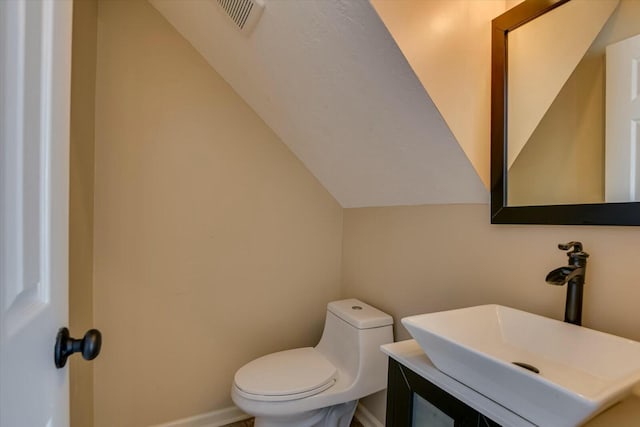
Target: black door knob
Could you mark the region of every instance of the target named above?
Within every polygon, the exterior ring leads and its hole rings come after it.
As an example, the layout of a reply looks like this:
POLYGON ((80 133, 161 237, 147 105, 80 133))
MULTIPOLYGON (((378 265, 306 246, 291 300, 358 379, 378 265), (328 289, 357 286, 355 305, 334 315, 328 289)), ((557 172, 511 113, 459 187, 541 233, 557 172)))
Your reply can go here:
POLYGON ((70 337, 69 331, 65 326, 58 331, 54 352, 54 359, 56 368, 61 368, 65 366, 68 357, 74 353, 81 352, 84 360, 93 360, 99 355, 101 347, 102 339, 100 331, 93 329, 89 330, 82 339, 75 339, 70 337))

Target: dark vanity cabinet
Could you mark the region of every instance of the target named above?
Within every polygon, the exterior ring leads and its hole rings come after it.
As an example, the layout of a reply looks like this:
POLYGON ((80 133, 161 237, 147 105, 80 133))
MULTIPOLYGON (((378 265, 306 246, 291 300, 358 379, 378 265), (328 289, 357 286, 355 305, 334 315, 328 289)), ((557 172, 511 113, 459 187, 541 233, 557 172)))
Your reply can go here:
POLYGON ((410 369, 393 359, 389 357, 387 400, 386 427, 490 427, 499 426, 499 424, 457 399, 410 369))
POLYGON ((458 427, 463 426, 486 427, 502 426, 515 427, 536 427, 535 425, 512 411, 467 386, 462 382, 447 375, 436 368, 415 340, 405 340, 381 346, 382 353, 389 355, 386 427, 458 427))

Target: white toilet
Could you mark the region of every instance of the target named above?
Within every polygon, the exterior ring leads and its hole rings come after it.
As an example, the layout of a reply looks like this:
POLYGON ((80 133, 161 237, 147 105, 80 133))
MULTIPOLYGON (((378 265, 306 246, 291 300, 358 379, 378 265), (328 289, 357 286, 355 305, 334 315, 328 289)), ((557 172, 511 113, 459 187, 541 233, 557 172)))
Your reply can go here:
POLYGON ((248 414, 255 416, 255 427, 348 427, 354 414, 358 399, 385 388, 387 377, 387 358, 379 349, 380 345, 393 342, 393 319, 387 314, 356 299, 348 299, 329 303, 322 338, 315 348, 301 348, 274 353, 254 360, 241 368, 236 372, 232 389, 232 399, 239 408, 248 414))

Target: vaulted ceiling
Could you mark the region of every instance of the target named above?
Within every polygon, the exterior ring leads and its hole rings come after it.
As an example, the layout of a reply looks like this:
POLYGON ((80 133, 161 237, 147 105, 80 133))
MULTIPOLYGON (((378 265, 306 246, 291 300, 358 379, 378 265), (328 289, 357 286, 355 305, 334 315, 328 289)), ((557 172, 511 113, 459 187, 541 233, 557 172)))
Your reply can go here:
POLYGON ((267 0, 263 15, 250 36, 242 35, 218 8, 215 0, 149 0, 163 15, 201 54, 287 145, 343 207, 349 207, 488 202, 488 192, 469 159, 371 4, 362 0, 319 0, 301 1, 267 0))

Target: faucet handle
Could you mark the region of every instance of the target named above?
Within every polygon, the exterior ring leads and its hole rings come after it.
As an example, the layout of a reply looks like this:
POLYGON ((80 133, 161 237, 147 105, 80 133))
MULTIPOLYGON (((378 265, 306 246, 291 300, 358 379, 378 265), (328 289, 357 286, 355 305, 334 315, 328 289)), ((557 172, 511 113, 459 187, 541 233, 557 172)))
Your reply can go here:
POLYGON ((558 248, 561 250, 567 251, 572 248, 574 249, 570 252, 583 252, 583 247, 581 242, 577 241, 572 241, 565 244, 560 243, 559 245, 558 243, 558 248))
MULTIPOLYGON (((574 262, 581 259, 584 260, 589 257, 589 254, 583 251, 583 247, 581 242, 576 241, 572 241, 565 244, 558 244, 558 248, 562 250, 568 251, 567 256, 574 262)), ((572 261, 569 262, 571 265, 572 261)))

